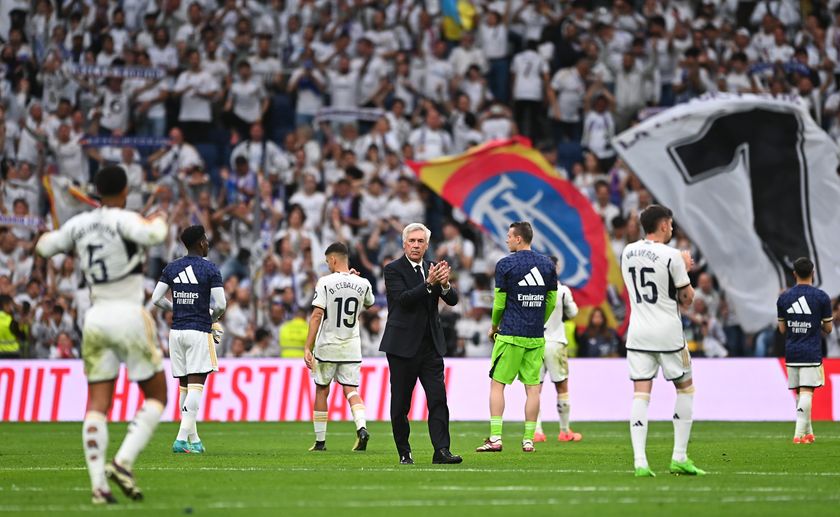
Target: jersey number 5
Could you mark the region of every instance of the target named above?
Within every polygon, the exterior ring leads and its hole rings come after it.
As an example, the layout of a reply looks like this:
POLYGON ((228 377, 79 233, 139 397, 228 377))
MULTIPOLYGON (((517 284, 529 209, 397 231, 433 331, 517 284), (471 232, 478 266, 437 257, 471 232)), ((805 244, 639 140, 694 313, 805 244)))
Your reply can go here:
POLYGON ((101 245, 94 245, 92 244, 87 246, 88 256, 88 268, 90 272, 90 279, 93 284, 108 282, 108 274, 106 265, 103 258, 95 258, 96 251, 104 247, 101 245), (99 268, 99 275, 94 271, 94 267, 99 268))

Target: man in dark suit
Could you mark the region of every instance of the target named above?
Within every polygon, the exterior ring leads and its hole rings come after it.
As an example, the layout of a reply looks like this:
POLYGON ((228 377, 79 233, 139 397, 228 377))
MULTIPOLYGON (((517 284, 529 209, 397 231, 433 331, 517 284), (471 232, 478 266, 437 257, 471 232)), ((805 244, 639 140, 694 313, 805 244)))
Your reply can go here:
POLYGON ((443 357, 446 347, 438 312, 438 299, 453 307, 458 301, 457 291, 449 283, 450 268, 445 261, 434 264, 423 259, 429 245, 430 231, 423 224, 411 223, 403 231, 404 256, 389 263, 384 269, 384 275, 388 306, 388 317, 380 349, 387 354, 390 369, 392 429, 401 464, 413 464, 409 439, 410 429, 408 418, 414 388, 419 378, 426 394, 429 415, 428 422, 430 437, 434 447, 433 464, 462 463, 462 457, 450 453, 449 414, 446 398, 443 357))

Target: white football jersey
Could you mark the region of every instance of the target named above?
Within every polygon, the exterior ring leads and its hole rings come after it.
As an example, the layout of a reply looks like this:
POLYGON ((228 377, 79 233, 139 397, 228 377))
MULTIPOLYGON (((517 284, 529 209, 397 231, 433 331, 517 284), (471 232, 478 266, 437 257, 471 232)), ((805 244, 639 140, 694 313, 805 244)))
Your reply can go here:
POLYGON ((91 289, 91 298, 94 304, 103 299, 129 301, 142 305, 144 297, 142 270, 145 259, 145 248, 162 243, 168 232, 167 223, 161 218, 147 220, 135 212, 117 208, 103 207, 74 216, 58 229, 42 236, 37 245, 37 252, 41 255, 47 257, 63 252, 75 251, 78 266, 82 271, 91 289))
POLYGON ((568 342, 565 329, 564 320, 574 318, 578 312, 578 307, 569 288, 558 282, 557 297, 556 305, 554 309, 545 324, 545 337, 546 341, 552 341, 567 344, 568 342))
POLYGON ((682 324, 677 298, 677 290, 690 284, 684 261, 680 251, 664 244, 646 240, 640 240, 626 246, 622 252, 621 265, 622 274, 631 304, 631 309, 626 348, 632 350, 655 352, 674 352, 682 350, 685 346, 682 324))
POLYGON ((312 306, 322 308, 325 313, 316 340, 314 355, 318 360, 328 362, 361 362, 361 343, 358 316, 365 309, 373 305, 374 299, 371 286, 368 280, 357 275, 345 272, 337 272, 320 278, 317 283, 312 306))

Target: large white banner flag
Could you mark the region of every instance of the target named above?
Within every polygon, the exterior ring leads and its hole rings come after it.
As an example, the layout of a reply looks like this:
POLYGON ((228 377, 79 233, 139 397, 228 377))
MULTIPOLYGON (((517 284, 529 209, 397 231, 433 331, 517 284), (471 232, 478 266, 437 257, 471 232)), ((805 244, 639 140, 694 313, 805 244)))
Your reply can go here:
POLYGON ((833 296, 840 294, 840 182, 837 145, 811 118, 805 108, 795 99, 745 95, 716 95, 671 108, 618 135, 612 142, 617 152, 660 202, 673 210, 677 221, 707 258, 745 330, 752 333, 772 324, 776 318, 775 303, 780 291, 792 283, 792 261, 801 256, 811 257, 816 266, 816 284, 833 296))

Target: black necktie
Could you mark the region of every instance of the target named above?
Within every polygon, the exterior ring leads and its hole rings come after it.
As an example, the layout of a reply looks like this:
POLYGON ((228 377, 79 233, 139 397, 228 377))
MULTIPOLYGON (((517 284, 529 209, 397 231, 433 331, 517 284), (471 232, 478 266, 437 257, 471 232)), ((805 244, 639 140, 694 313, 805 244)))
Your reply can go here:
POLYGON ((425 283, 425 278, 423 273, 422 266, 418 265, 414 268, 415 270, 417 275, 421 283, 425 283))

